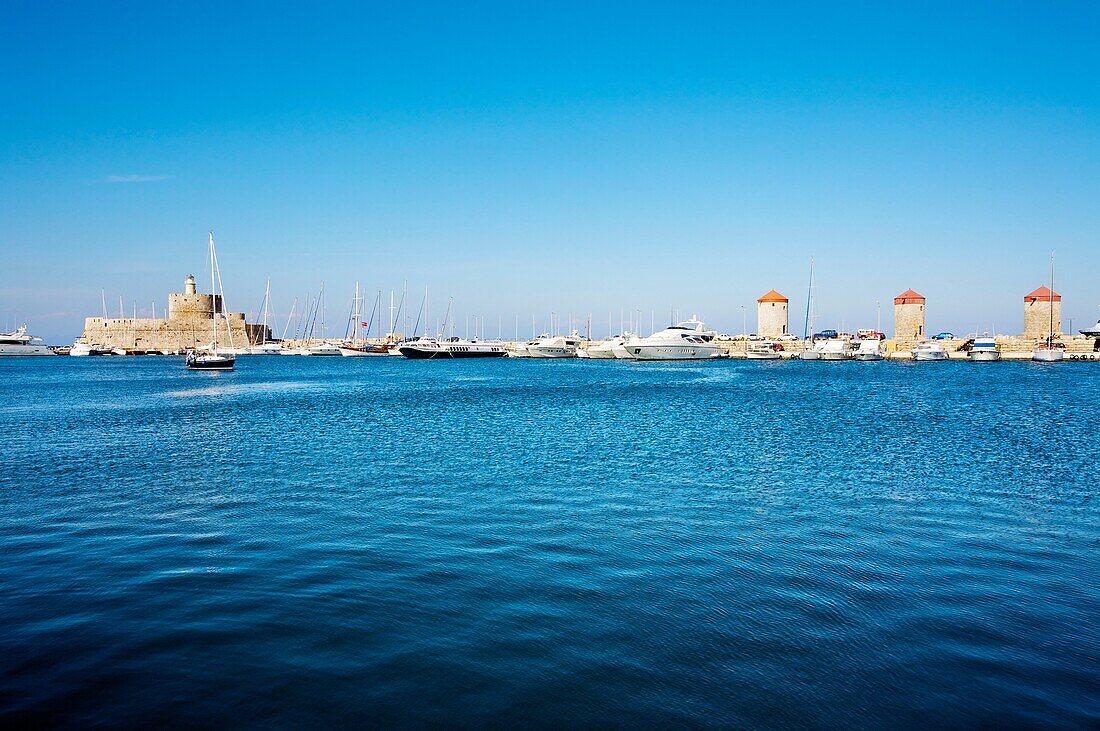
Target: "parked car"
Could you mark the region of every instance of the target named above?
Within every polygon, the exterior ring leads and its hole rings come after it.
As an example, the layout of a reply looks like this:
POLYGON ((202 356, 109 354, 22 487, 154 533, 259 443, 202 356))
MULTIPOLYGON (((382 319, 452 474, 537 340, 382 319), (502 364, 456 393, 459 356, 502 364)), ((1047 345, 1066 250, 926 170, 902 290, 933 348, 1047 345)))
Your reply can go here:
POLYGON ((944 340, 955 339, 955 334, 948 332, 942 332, 937 334, 932 337, 933 340, 944 340))
POLYGON ((784 342, 795 342, 801 339, 799 336, 792 334, 788 334, 777 336, 776 340, 784 342))
POLYGON ((814 334, 813 337, 815 340, 818 339, 824 340, 829 339, 833 339, 838 337, 838 332, 834 329, 826 329, 814 334))

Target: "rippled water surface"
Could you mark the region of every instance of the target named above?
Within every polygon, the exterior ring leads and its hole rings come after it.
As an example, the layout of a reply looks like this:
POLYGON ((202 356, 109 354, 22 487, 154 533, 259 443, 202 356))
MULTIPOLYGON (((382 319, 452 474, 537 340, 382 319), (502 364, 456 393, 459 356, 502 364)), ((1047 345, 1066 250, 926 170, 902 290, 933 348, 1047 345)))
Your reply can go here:
POLYGON ((188 373, 177 358, 1 359, 0 590, 0 721, 142 725, 811 727, 1100 725, 1100 415, 1100 367, 1093 365, 712 362, 663 365, 591 361, 451 361, 251 357, 231 373, 188 373))

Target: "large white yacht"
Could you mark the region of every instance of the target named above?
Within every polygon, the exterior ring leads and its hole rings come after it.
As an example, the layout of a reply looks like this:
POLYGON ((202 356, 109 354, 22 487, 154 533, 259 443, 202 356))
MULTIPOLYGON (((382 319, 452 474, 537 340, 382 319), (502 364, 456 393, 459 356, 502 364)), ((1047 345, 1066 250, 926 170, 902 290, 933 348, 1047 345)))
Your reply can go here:
POLYGON ((968 353, 968 360, 975 362, 989 362, 998 361, 1002 358, 994 337, 987 332, 980 336, 976 336, 972 345, 968 353))
POLYGON ((480 358, 493 357, 502 357, 508 354, 502 342, 484 342, 476 340, 466 340, 455 337, 441 341, 436 338, 428 337, 419 337, 402 343, 398 348, 400 355, 410 359, 480 358))
POLYGON ((25 324, 11 333, 0 334, 0 356, 51 356, 56 354, 46 346, 34 344, 43 342, 41 338, 37 338, 27 334, 27 328, 25 324))
POLYGON ((948 359, 948 354, 937 340, 927 340, 918 344, 912 351, 912 359, 915 361, 940 361, 948 359))
POLYGON ((720 348, 715 341, 716 332, 706 329, 702 322, 694 318, 662 330, 647 337, 630 341, 625 345, 630 357, 639 360, 677 360, 712 359, 721 357, 720 348))
POLYGON ((527 357, 534 358, 576 358, 580 339, 575 331, 571 336, 558 336, 542 338, 526 346, 527 357))

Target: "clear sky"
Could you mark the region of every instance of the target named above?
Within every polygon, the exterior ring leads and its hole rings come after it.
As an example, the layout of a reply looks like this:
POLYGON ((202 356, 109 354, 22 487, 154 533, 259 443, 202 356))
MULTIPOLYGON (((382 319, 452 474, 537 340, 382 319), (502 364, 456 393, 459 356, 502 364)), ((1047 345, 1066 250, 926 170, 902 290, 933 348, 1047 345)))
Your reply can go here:
POLYGON ((817 258, 819 325, 874 326, 878 300, 890 332, 893 296, 911 286, 928 298, 928 329, 1022 331, 1022 295, 1046 281, 1050 250, 1057 250, 1057 287, 1075 329, 1096 319, 1100 285, 1100 3, 555 2, 337 3, 61 3, 4 1, 0 10, 0 326, 25 321, 52 344, 70 341, 100 308, 100 289, 116 312, 119 295, 147 316, 192 271, 206 289, 206 231, 215 230, 230 309, 255 311, 269 277, 277 313, 326 282, 331 323, 344 317, 356 279, 370 292, 409 285, 415 309, 427 284, 433 321, 452 296, 460 325, 472 313, 526 335, 534 314, 543 330, 550 313, 594 318, 597 336, 606 332, 609 311, 638 309, 664 324, 672 307, 727 332, 741 332, 743 304, 754 330, 755 298, 773 287, 790 297, 794 330, 800 332, 810 256, 817 258))

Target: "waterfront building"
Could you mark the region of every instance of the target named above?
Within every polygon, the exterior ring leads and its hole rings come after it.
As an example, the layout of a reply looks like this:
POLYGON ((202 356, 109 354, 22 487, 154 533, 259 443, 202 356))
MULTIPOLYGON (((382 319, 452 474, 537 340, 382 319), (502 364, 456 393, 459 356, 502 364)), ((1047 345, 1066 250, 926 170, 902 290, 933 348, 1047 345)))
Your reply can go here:
POLYGON ((757 333, 766 338, 776 338, 789 333, 789 299, 772 289, 757 300, 758 304, 758 324, 757 333))
POLYGON ((895 314, 895 322, 894 337, 899 349, 906 346, 911 347, 926 337, 925 328, 925 297, 916 292, 911 288, 894 298, 895 314))
POLYGON ((271 339, 270 329, 262 325, 246 323, 244 312, 225 312, 225 318, 220 318, 223 305, 221 295, 198 293, 194 276, 189 275, 184 281, 184 292, 169 294, 168 318, 124 318, 87 317, 80 341, 94 349, 138 351, 165 351, 178 352, 205 345, 213 340, 213 326, 217 325, 219 342, 230 342, 230 332, 234 343, 241 347, 258 344, 271 339), (216 312, 220 317, 215 321, 216 312))
POLYGON ((1051 328, 1051 312, 1053 308, 1053 331, 1056 337, 1061 334, 1061 296, 1044 285, 1024 296, 1024 337, 1037 341, 1046 338, 1051 328))

